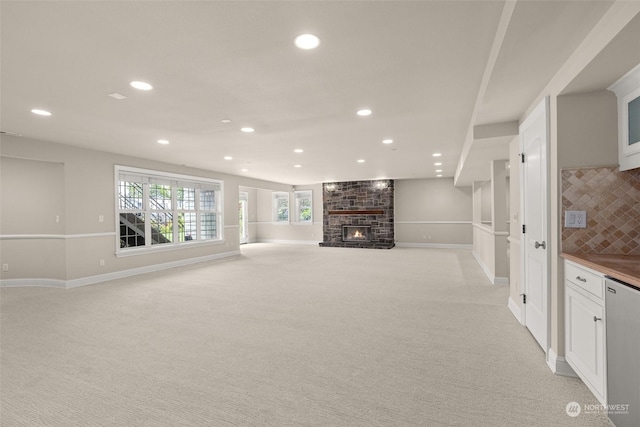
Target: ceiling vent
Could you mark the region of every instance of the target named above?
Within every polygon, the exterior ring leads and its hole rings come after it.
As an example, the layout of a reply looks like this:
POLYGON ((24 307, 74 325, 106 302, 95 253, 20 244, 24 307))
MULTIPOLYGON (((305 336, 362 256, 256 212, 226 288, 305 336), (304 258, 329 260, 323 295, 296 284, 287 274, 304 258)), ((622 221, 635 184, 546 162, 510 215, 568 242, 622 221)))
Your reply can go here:
POLYGON ((127 97, 119 93, 115 92, 107 95, 115 99, 120 100, 126 99, 127 97))

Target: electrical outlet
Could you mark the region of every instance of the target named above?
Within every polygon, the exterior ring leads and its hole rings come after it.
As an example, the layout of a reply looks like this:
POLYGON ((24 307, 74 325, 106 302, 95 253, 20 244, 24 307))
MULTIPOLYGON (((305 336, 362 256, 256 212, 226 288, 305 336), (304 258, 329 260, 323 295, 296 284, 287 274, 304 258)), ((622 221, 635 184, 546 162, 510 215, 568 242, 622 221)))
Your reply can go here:
POLYGON ((104 259, 100 259, 99 261, 99 265, 100 267, 104 267, 105 265, 105 261, 104 259))
POLYGON ((104 217, 103 215, 99 215, 98 220, 100 223, 104 222, 104 217))
POLYGON ((565 220, 564 224, 565 228, 587 228, 587 222, 586 211, 565 211, 565 220))
POLYGON ((61 216, 57 215, 55 217, 55 222, 58 223, 60 222, 60 217, 61 216))
POLYGON ((2 271, 5 272, 9 271, 9 265, 7 264, 2 264, 2 271))

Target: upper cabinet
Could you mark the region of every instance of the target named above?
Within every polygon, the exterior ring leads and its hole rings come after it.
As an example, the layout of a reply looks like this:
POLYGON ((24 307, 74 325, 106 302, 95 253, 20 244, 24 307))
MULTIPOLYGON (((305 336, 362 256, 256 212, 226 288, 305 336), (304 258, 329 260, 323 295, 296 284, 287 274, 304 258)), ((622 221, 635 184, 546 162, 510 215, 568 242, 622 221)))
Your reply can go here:
POLYGON ((618 130, 619 148, 618 146, 620 170, 622 171, 640 167, 640 63, 608 89, 612 91, 616 94, 618 101, 618 130))

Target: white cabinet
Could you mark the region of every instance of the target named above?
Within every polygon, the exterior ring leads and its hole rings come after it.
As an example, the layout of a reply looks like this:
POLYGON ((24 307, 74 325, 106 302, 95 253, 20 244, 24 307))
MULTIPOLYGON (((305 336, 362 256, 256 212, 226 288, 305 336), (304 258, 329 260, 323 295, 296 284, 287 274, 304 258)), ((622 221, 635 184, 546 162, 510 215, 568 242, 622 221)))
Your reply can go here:
POLYGON ((608 88, 616 94, 618 102, 618 137, 619 141, 618 146, 619 162, 621 171, 640 167, 640 65, 638 65, 610 87, 608 88))
POLYGON ((565 261, 565 329, 566 359, 569 364, 601 403, 606 406, 606 362, 604 284, 604 276, 592 270, 569 261, 565 261))

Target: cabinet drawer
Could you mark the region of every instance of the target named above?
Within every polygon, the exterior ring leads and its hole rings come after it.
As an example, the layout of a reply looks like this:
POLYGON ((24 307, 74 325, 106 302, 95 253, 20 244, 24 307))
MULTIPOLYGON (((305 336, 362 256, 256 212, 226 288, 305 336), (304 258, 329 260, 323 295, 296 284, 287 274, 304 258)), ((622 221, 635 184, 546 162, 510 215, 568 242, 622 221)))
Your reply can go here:
POLYGON ((604 276, 596 274, 591 271, 571 262, 567 261, 565 263, 565 279, 580 288, 601 299, 604 299, 604 276))

